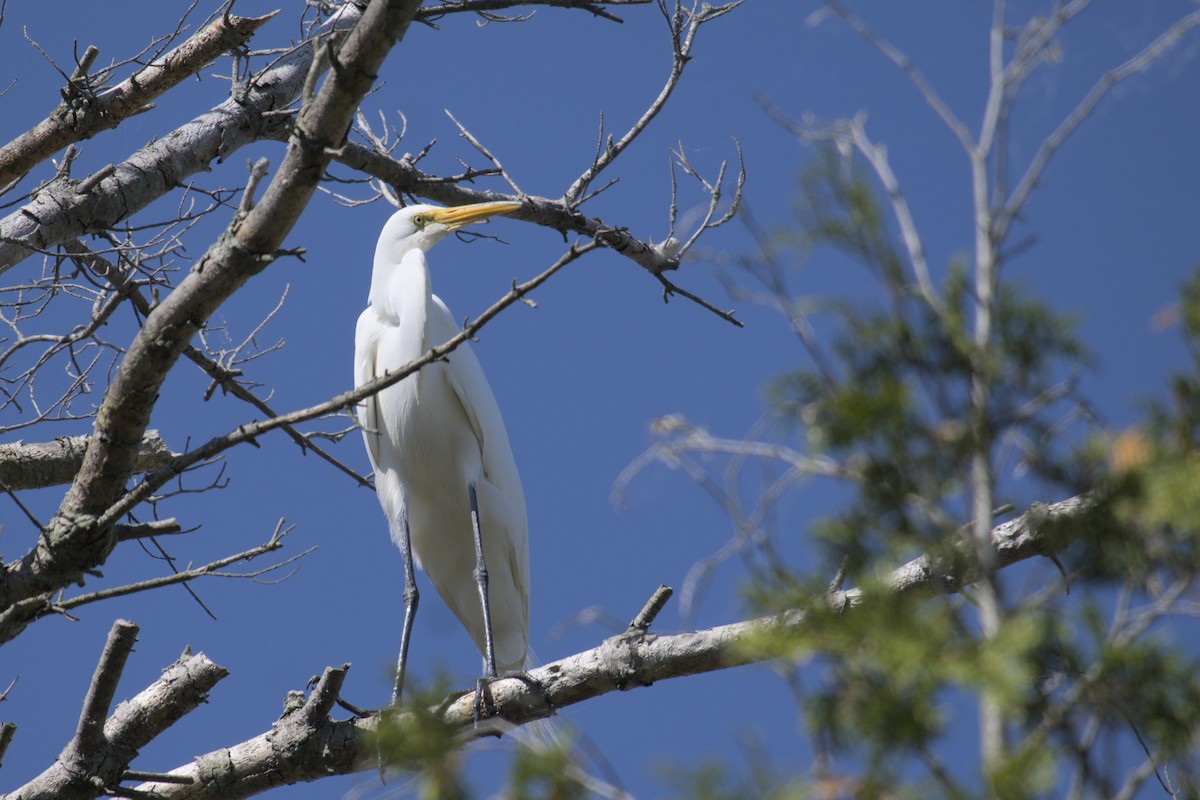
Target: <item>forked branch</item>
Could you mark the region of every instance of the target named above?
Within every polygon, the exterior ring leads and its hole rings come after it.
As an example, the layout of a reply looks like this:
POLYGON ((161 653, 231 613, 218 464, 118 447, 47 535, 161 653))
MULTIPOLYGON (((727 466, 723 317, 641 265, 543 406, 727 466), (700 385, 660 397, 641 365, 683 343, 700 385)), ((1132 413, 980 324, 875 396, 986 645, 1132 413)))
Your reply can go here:
POLYGON ((110 714, 110 707, 124 667, 136 641, 138 626, 120 619, 113 626, 84 703, 77 731, 53 765, 28 783, 5 796, 11 800, 32 800, 44 798, 63 800, 85 800, 105 794, 122 795, 120 784, 128 779, 128 767, 144 747, 207 699, 207 694, 228 672, 201 654, 186 652, 153 683, 133 698, 122 702, 110 714))

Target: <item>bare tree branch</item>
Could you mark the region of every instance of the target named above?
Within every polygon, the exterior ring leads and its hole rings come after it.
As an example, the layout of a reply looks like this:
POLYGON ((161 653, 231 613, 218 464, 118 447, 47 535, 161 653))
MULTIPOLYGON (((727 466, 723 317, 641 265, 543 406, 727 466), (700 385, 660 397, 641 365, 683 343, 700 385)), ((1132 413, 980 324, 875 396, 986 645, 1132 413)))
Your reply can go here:
MULTIPOLYGON (((494 681, 488 688, 496 714, 476 726, 473 691, 453 694, 435 710, 465 741, 494 735, 531 721, 552 716, 556 710, 612 692, 648 686, 656 682, 764 661, 770 656, 750 645, 751 640, 769 633, 803 630, 807 618, 799 611, 682 634, 657 635, 635 626, 591 649, 519 675, 494 681)), ((207 797, 218 785, 224 800, 251 797, 275 786, 377 768, 378 751, 371 737, 379 723, 380 716, 334 721, 327 716, 344 680, 347 667, 328 668, 307 701, 284 715, 269 731, 238 744, 217 750, 169 772, 173 782, 148 782, 136 788, 166 800, 207 797)), ((1039 508, 996 528, 995 544, 1005 566, 1040 554, 1050 543, 1040 532, 1047 522, 1081 518, 1091 505, 1085 498, 1076 498, 1039 508)), ((971 567, 938 563, 924 556, 896 570, 886 583, 895 594, 956 592, 971 581, 971 567)), ((848 610, 867 601, 861 590, 834 592, 827 598, 833 609, 848 610)), ((406 711, 394 715, 395 724, 405 725, 406 711)))
MULTIPOLYGON (((78 240, 73 240, 62 245, 63 250, 77 258, 80 263, 115 287, 121 295, 127 297, 141 315, 148 316, 152 310, 151 304, 120 270, 78 240)), ((220 364, 189 344, 184 348, 184 356, 208 375, 216 386, 253 407, 268 417, 278 416, 268 404, 237 380, 238 372, 220 364)), ((373 488, 373 483, 334 457, 305 434, 290 425, 283 429, 304 452, 311 451, 362 486, 373 488)), ((165 464, 158 464, 155 468, 161 467, 165 464)), ((247 197, 251 193, 248 186, 247 197)))
POLYGON ((838 120, 827 123, 819 123, 814 120, 799 122, 789 119, 769 105, 766 109, 776 121, 803 140, 810 142, 831 142, 843 153, 858 152, 868 163, 887 194, 892 213, 898 227, 911 270, 922 298, 932 310, 940 315, 945 313, 944 304, 933 283, 921 236, 904 193, 888 159, 886 147, 873 141, 865 132, 866 117, 863 113, 850 120, 838 120))
POLYGON ((1078 104, 1045 140, 1026 168, 1016 187, 996 214, 994 235, 997 240, 1002 239, 1012 221, 1018 216, 1036 185, 1041 179, 1049 162, 1063 144, 1092 113, 1101 100, 1120 82, 1145 70, 1184 38, 1188 32, 1200 25, 1200 9, 1179 19, 1152 42, 1127 61, 1104 74, 1078 104))
POLYGON ((611 21, 620 23, 624 21, 606 10, 604 6, 641 5, 649 3, 653 0, 598 0, 594 2, 587 0, 451 0, 442 4, 425 7, 419 10, 416 19, 423 21, 435 20, 448 14, 469 12, 482 14, 520 6, 542 6, 583 10, 611 21))
MULTIPOLYGON (((522 203, 522 207, 507 216, 566 233, 573 232, 589 238, 630 259, 651 273, 663 286, 665 299, 674 294, 684 297, 738 327, 743 327, 732 310, 723 310, 666 279, 662 272, 677 269, 682 249, 670 236, 665 243, 658 244, 636 238, 627 229, 609 226, 600 219, 583 215, 564 201, 519 193, 511 195, 465 188, 457 181, 429 175, 418 169, 410 156, 396 159, 384 152, 346 141, 333 155, 336 161, 383 181, 398 193, 418 195, 448 205, 504 200, 522 203)), ((745 174, 742 168, 738 175, 734 199, 721 217, 714 219, 717 205, 721 198, 721 180, 711 183, 701 181, 710 193, 710 206, 704 222, 689 238, 689 247, 701 233, 720 226, 731 219, 740 200, 745 174)), ((468 181, 480 173, 468 171, 459 180, 468 181)), ((487 153, 495 165, 500 163, 487 153)))
POLYGON ((157 520, 150 522, 114 526, 114 534, 119 542, 129 541, 138 539, 179 534, 184 532, 176 519, 157 520))
POLYGON ((16 733, 17 727, 14 723, 4 722, 0 724, 0 763, 2 763, 4 755, 12 741, 16 733))
POLYGON ((699 6, 696 2, 688 9, 682 0, 675 0, 674 7, 668 8, 665 0, 658 1, 668 26, 673 56, 670 71, 659 93, 639 118, 619 140, 602 136, 602 144, 591 166, 581 174, 563 194, 562 202, 569 209, 574 209, 583 201, 592 182, 620 156, 641 134, 663 108, 678 84, 686 65, 692 58, 691 53, 697 32, 705 24, 735 9, 744 0, 739 0, 715 7, 706 4, 699 6))
MULTIPOLYGON (((908 56, 885 40, 864 23, 862 19, 834 0, 825 0, 824 6, 842 19, 853 31, 904 72, 918 90, 928 106, 934 111, 967 152, 973 150, 975 145, 974 140, 968 128, 953 112, 908 56)), ((819 21, 819 12, 809 17, 810 25, 819 21)))

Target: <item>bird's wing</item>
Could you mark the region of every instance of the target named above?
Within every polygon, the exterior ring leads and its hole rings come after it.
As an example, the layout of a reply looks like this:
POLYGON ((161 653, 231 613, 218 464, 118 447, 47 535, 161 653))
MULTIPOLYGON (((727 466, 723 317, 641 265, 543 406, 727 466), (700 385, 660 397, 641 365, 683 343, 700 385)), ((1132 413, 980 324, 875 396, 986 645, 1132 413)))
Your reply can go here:
MULTIPOLYGON (((373 309, 368 306, 359 317, 356 328, 354 366, 354 384, 356 388, 373 379, 378 375, 376 366, 381 323, 373 309)), ((359 423, 363 431, 365 444, 373 468, 377 468, 379 452, 379 420, 378 395, 373 395, 360 402, 357 408, 359 423)))
MULTIPOLYGON (((461 346, 448 356, 446 364, 449 384, 474 432, 480 448, 484 479, 496 491, 490 492, 490 512, 498 520, 503 520, 505 549, 504 555, 518 594, 517 605, 526 631, 528 624, 528 577, 529 573, 527 519, 523 490, 500 409, 477 357, 469 347, 461 346)), ((427 346, 442 344, 460 331, 446 305, 435 294, 427 323, 429 335, 427 346)))
MULTIPOLYGON (((499 407, 477 357, 469 346, 462 345, 449 355, 446 362, 449 383, 458 399, 478 441, 482 457, 485 476, 495 480, 489 473, 494 472, 500 465, 498 461, 512 461, 511 449, 499 407)), ((427 322, 428 336, 426 347, 440 345, 459 333, 459 329, 446 305, 435 294, 427 322)))

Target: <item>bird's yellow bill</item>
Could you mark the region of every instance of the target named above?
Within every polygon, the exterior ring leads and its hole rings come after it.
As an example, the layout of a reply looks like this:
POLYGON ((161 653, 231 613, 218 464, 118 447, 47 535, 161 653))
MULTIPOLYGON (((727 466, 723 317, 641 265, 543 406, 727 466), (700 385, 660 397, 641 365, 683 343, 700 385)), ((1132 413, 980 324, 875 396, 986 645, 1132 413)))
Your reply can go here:
POLYGON ((431 215, 435 221, 444 225, 453 231, 475 222, 497 215, 511 212, 520 208, 521 204, 516 202, 496 201, 436 209, 431 215))

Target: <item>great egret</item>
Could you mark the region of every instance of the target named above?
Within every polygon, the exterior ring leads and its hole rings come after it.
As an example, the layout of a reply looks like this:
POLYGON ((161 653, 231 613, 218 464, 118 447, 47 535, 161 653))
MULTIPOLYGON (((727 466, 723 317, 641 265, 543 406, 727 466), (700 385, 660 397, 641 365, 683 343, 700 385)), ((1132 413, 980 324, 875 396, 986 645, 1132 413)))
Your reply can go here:
MULTIPOLYGON (((500 410, 475 354, 464 343, 442 361, 431 364, 362 402, 358 415, 374 472, 377 494, 404 562, 404 617, 392 705, 400 700, 412 627, 418 603, 413 564, 423 568, 440 595, 468 631, 485 659, 485 679, 523 667, 527 651, 529 614, 527 524, 524 496, 500 410)), ((402 367, 460 330, 444 302, 431 292, 426 252, 447 235, 475 221, 516 210, 520 203, 492 202, 455 207, 412 205, 395 213, 384 226, 376 247, 368 307, 361 313, 356 328, 355 386, 402 367)))

